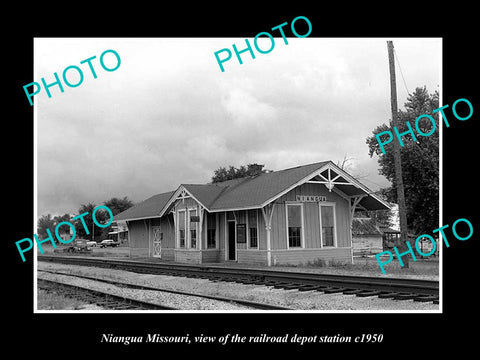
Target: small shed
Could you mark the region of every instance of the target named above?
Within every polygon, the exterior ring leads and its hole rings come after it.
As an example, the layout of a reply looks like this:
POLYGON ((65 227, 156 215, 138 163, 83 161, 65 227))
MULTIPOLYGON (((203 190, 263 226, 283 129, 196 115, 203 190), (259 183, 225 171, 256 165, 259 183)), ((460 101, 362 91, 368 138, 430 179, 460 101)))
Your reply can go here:
POLYGON ((371 256, 383 251, 383 245, 382 232, 376 224, 374 219, 361 217, 353 218, 352 225, 352 236, 353 256, 371 256))
POLYGON ((396 246, 400 238, 400 231, 387 227, 381 227, 380 229, 383 234, 383 250, 381 251, 393 251, 394 246, 396 246))
MULTIPOLYGON (((397 245, 401 235, 400 231, 391 228, 385 227, 386 228, 381 227, 380 229, 383 234, 383 251, 389 251, 393 252, 395 250, 393 248, 397 245)), ((419 239, 418 244, 416 240, 417 236, 410 233, 408 235, 408 240, 413 249, 416 243, 417 243, 418 248, 423 254, 427 254, 431 253, 433 249, 433 245, 431 241, 427 239, 423 238, 419 239)), ((438 256, 438 239, 435 239, 435 251, 430 256, 438 256)), ((418 259, 423 257, 417 251, 416 256, 418 259)))

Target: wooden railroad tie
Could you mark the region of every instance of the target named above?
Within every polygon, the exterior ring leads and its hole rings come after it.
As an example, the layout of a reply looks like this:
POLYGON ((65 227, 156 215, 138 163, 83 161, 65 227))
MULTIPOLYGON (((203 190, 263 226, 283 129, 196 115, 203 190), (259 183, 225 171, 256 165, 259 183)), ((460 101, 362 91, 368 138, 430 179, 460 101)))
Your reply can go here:
POLYGON ((339 293, 342 292, 342 294, 345 290, 345 288, 335 287, 328 287, 321 290, 322 291, 327 294, 339 293))
POLYGON ((433 301, 435 304, 435 301, 437 301, 436 304, 438 304, 439 298, 438 296, 434 295, 425 295, 423 296, 419 296, 413 299, 414 301, 421 302, 426 302, 433 301))
POLYGON ((359 292, 355 294, 357 297, 367 297, 380 295, 383 292, 379 290, 365 290, 360 292, 359 292))

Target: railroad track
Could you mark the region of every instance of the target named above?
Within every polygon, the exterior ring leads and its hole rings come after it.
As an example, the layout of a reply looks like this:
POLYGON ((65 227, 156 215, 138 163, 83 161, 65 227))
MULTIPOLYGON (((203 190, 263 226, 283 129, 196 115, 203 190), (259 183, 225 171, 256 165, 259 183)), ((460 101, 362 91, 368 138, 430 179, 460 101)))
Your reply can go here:
POLYGON ((413 301, 439 303, 439 281, 409 279, 355 276, 282 271, 262 269, 228 268, 220 266, 211 266, 180 264, 143 262, 130 260, 110 259, 101 259, 73 256, 62 256, 38 255, 37 260, 77 265, 119 269, 138 273, 181 276, 207 279, 213 281, 223 281, 270 286, 287 290, 310 291, 316 291, 326 293, 340 293, 362 297, 374 296, 399 300, 415 300, 413 301))
POLYGON ((56 281, 43 279, 37 279, 37 286, 41 289, 74 299, 97 305, 107 309, 118 310, 174 310, 173 308, 139 300, 116 295, 105 292, 56 281))
MULTIPOLYGON (((133 284, 107 279, 103 279, 91 276, 73 274, 64 272, 45 270, 36 270, 39 272, 61 275, 100 282, 123 288, 142 290, 147 290, 200 298, 224 302, 231 304, 236 304, 256 310, 290 310, 281 306, 274 305, 250 301, 217 296, 200 294, 148 286, 144 285, 133 284)), ((123 297, 119 299, 112 299, 121 304, 117 308, 115 302, 111 305, 113 309, 133 309, 176 310, 181 310, 175 308, 138 301, 134 299, 123 297)), ((107 305, 111 299, 110 296, 117 297, 108 293, 95 290, 91 290, 91 292, 96 293, 101 297, 107 296, 107 305)), ((76 288, 76 286, 69 284, 57 283, 61 285, 67 285, 67 287, 76 288)), ((85 289, 88 296, 90 294, 90 289, 85 289)), ((98 296, 94 293, 93 301, 98 296)), ((49 280, 39 279, 39 281, 53 281, 49 280)), ((75 297, 75 288, 73 294, 71 297, 75 297)), ((80 288, 80 293, 85 288, 80 288)), ((87 301, 93 303, 98 304, 97 302, 87 301)), ((100 303, 105 303, 105 300, 100 303)))

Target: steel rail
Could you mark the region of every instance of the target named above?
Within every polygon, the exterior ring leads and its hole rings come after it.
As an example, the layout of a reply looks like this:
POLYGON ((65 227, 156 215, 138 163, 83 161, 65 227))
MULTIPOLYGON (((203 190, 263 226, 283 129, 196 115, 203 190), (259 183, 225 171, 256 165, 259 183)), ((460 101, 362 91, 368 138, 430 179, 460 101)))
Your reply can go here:
POLYGON ((101 259, 89 257, 37 255, 38 260, 78 265, 120 269, 137 273, 164 274, 180 276, 204 278, 214 281, 230 281, 242 283, 264 285, 287 289, 296 289, 302 291, 308 291, 313 290, 328 293, 340 292, 360 296, 375 296, 398 299, 414 299, 420 301, 432 301, 437 304, 439 300, 439 281, 413 279, 324 274, 314 273, 285 271, 265 269, 239 268, 209 265, 199 265, 145 262, 141 261, 118 259, 101 259))
POLYGON ((129 297, 121 296, 98 290, 75 285, 48 279, 37 279, 37 285, 40 288, 48 291, 52 291, 57 292, 56 290, 61 289, 60 294, 67 297, 76 298, 86 302, 117 310, 128 310, 132 309, 137 310, 176 310, 174 308, 162 305, 131 298, 129 297))
POLYGON ((246 300, 223 297, 203 294, 193 293, 182 291, 155 287, 144 285, 133 284, 109 279, 104 279, 91 276, 67 273, 55 271, 45 270, 38 270, 38 271, 48 273, 61 275, 79 278, 89 280, 101 282, 121 287, 135 289, 164 292, 182 295, 202 298, 219 301, 238 304, 260 310, 292 310, 285 307, 263 303, 255 302, 246 300))

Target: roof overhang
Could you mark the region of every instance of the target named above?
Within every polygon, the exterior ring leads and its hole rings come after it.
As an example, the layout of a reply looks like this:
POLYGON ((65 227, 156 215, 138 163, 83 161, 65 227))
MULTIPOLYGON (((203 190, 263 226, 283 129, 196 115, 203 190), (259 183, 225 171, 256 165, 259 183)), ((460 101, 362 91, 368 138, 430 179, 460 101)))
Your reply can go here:
POLYGON ((163 193, 154 195, 143 201, 131 207, 120 213, 115 215, 113 220, 119 224, 131 221, 136 221, 149 219, 156 218, 160 218, 160 211, 173 193, 173 191, 163 193))
POLYGON ((218 208, 214 207, 211 209, 199 200, 192 192, 187 189, 187 185, 181 185, 172 194, 163 207, 158 213, 143 217, 136 217, 125 219, 119 221, 129 221, 142 220, 154 218, 161 218, 169 213, 177 200, 191 198, 209 212, 236 211, 254 209, 261 209, 297 187, 305 183, 322 184, 329 190, 348 200, 353 209, 357 208, 367 210, 386 210, 391 208, 389 204, 360 182, 329 160, 322 166, 281 191, 274 196, 261 203, 238 206, 231 206, 218 208))
MULTIPOLYGON (((117 221, 127 222, 132 221, 144 220, 149 219, 155 218, 159 218, 162 216, 156 215, 151 215, 149 216, 141 217, 131 218, 127 218, 119 220, 116 220, 117 221)), ((114 220, 115 221, 115 217, 114 220)))
POLYGON ((299 186, 306 183, 324 184, 329 191, 333 191, 347 199, 358 199, 357 206, 366 210, 387 210, 391 208, 389 204, 364 185, 330 161, 326 164, 318 169, 263 203, 260 207, 263 207, 279 198, 290 191, 299 186))
POLYGON ((176 200, 181 199, 191 198, 193 199, 204 208, 208 210, 208 208, 200 201, 189 191, 182 185, 181 184, 178 188, 172 195, 163 208, 160 212, 160 216, 158 217, 161 217, 168 213, 171 209, 176 200))
POLYGON ((108 232, 108 234, 117 234, 125 232, 128 232, 128 230, 118 230, 120 231, 116 231, 108 232))

